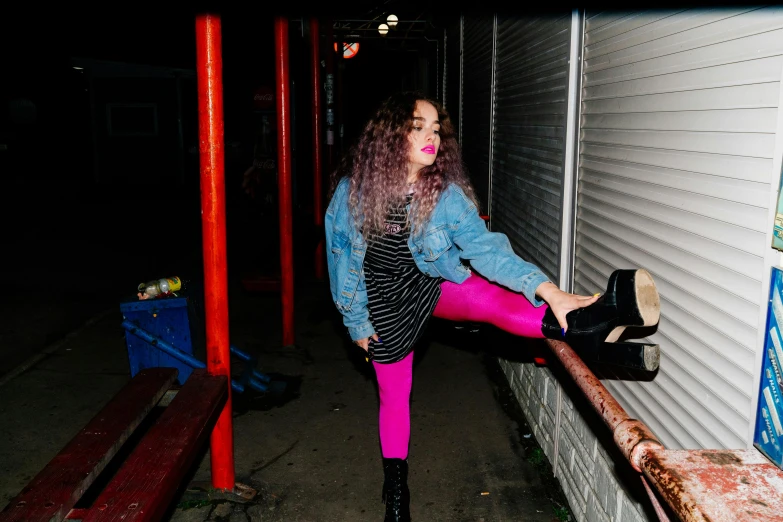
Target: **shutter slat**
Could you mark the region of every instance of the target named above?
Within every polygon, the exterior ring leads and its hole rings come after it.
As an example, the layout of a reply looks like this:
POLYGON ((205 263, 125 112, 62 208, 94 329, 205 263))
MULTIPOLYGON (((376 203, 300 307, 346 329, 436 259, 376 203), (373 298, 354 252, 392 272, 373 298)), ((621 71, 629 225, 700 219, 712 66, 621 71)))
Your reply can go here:
POLYGON ((590 114, 585 116, 582 128, 586 129, 597 128, 609 128, 619 130, 636 130, 710 132, 738 133, 745 132, 753 132, 776 133, 777 110, 773 108, 759 108, 758 109, 708 110, 681 112, 662 112, 619 114, 590 114))
POLYGON ((608 144, 629 147, 640 147, 681 152, 691 152, 761 158, 772 158, 775 139, 774 134, 691 132, 669 131, 633 131, 616 129, 584 129, 581 137, 585 143, 608 144))
POLYGON ((752 7, 745 10, 740 9, 728 10, 717 7, 712 8, 706 7, 702 9, 685 11, 680 13, 666 12, 673 15, 659 19, 647 25, 641 30, 626 32, 623 37, 606 40, 594 44, 588 41, 585 56, 592 61, 591 66, 595 65, 596 69, 600 69, 602 63, 595 59, 601 56, 648 43, 654 40, 663 40, 672 35, 682 34, 684 38, 688 38, 690 34, 700 34, 698 30, 703 29, 706 34, 719 33, 711 24, 756 11, 759 7, 752 7))
POLYGON ((587 99, 632 96, 723 87, 780 81, 779 73, 783 59, 779 54, 757 59, 665 74, 661 74, 635 79, 626 79, 594 85, 584 82, 587 99))
POLYGON ((585 172, 602 173, 623 179, 641 181, 663 187, 681 190, 693 194, 703 195, 765 209, 769 202, 768 186, 767 184, 685 171, 642 165, 632 165, 626 162, 602 159, 583 158, 582 167, 585 172))
POLYGON ((681 152, 666 150, 658 150, 651 148, 636 148, 588 143, 582 143, 581 156, 585 158, 591 158, 603 160, 608 159, 629 162, 631 166, 644 165, 669 168, 675 170, 682 170, 756 182, 764 183, 768 186, 771 178, 772 162, 769 158, 759 158, 690 152, 681 152))
MULTIPOLYGON (((658 203, 667 207, 662 213, 669 213, 671 208, 684 212, 696 214, 698 219, 704 217, 731 225, 754 232, 758 241, 764 241, 766 229, 766 209, 712 197, 704 196, 680 190, 663 187, 649 181, 633 180, 596 171, 584 169, 585 182, 591 184, 590 189, 599 193, 608 193, 607 197, 612 198, 616 192, 634 194, 645 202, 658 203)), ((739 247, 736 240, 723 240, 726 244, 739 247)), ((674 216, 663 216, 661 218, 665 221, 676 220, 674 216)), ((738 234, 746 234, 746 230, 738 230, 738 234)), ((635 198, 629 205, 637 204, 635 198)), ((715 237, 715 241, 721 241, 721 237, 715 237)), ((753 241, 751 245, 758 246, 753 241)), ((722 229, 719 234, 725 233, 722 229)))
POLYGON ((704 36, 692 31, 673 35, 666 38, 656 39, 655 43, 642 44, 605 55, 596 60, 588 60, 587 64, 591 68, 590 83, 609 79, 616 81, 627 76, 642 77, 653 73, 672 72, 749 59, 767 54, 778 54, 778 48, 775 42, 781 35, 774 16, 767 16, 769 11, 757 11, 741 17, 734 17, 700 28, 698 32, 704 36), (740 43, 734 40, 746 39, 740 43), (738 27, 738 23, 745 24, 738 27))

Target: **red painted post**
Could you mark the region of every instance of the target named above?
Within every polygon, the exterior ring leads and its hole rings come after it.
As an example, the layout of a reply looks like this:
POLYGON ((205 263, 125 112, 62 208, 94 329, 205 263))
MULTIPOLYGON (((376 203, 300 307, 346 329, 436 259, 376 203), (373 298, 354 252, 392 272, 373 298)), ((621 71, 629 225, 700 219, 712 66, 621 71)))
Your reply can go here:
POLYGON ((221 42, 221 18, 213 14, 199 14, 196 19, 198 107, 203 256, 204 260, 204 303, 206 334, 207 368, 210 374, 227 376, 228 386, 228 399, 212 432, 210 440, 212 484, 216 489, 233 490, 235 486, 233 439, 229 332, 227 299, 228 294, 226 244, 224 158, 224 127, 221 42))
POLYGON ((288 19, 276 15, 274 22, 275 56, 276 100, 278 143, 278 171, 281 281, 281 290, 283 325, 283 346, 292 346, 295 342, 294 315, 294 283, 292 205, 291 168, 289 66, 288 31, 288 19))
POLYGON ((336 120, 336 138, 338 146, 337 152, 339 157, 342 156, 344 149, 344 128, 343 105, 343 91, 344 87, 343 80, 343 74, 345 65, 343 41, 339 41, 337 46, 338 50, 336 54, 336 77, 335 86, 336 120))
MULTIPOLYGON (((311 74, 313 94, 313 142, 314 204, 313 208, 315 229, 320 233, 323 226, 323 198, 322 175, 322 150, 321 145, 323 121, 321 114, 321 100, 320 47, 319 23, 317 18, 310 18, 311 53, 311 74)), ((317 280, 323 280, 325 276, 325 262, 324 255, 325 241, 324 237, 319 237, 315 255, 315 276, 317 280)))

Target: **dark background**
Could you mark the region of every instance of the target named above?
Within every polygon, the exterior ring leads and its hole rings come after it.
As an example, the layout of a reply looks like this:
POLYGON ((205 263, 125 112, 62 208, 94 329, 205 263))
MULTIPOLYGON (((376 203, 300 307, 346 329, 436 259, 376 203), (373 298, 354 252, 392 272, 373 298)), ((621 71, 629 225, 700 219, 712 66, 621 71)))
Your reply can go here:
MULTIPOLYGON (((274 88, 274 16, 285 16, 289 21, 296 277, 298 283, 313 278, 314 250, 321 233, 313 224, 312 110, 309 17, 320 18, 321 78, 324 82, 328 20, 370 18, 391 9, 402 20, 419 20, 430 38, 412 37, 407 40, 374 38, 360 40, 360 51, 353 59, 333 62, 339 83, 338 121, 343 123, 344 137, 330 149, 324 145, 323 172, 325 178, 381 100, 394 91, 425 86, 434 96, 435 50, 443 21, 398 2, 360 3, 334 8, 299 6, 294 2, 284 11, 257 6, 205 5, 178 9, 136 4, 85 9, 18 5, 6 11, 2 40, 4 70, 0 84, 0 162, 4 256, 3 286, 12 292, 36 289, 117 296, 133 295, 139 282, 175 275, 194 281, 202 279, 195 20, 205 10, 221 16, 225 129, 225 166, 229 277, 233 284, 250 274, 272 274, 280 269, 274 171, 261 173, 254 197, 242 189, 243 173, 253 164, 262 116, 276 129, 274 109, 259 110, 252 98, 259 87, 274 88), (96 62, 154 72, 127 77, 99 77, 96 62), (119 135, 150 123, 145 118, 155 110, 157 123, 155 136, 119 135), (141 112, 122 108, 127 104, 149 106, 141 112), (179 141, 178 117, 182 122, 182 145, 179 141), (176 73, 181 75, 178 102, 176 73)), ((274 141, 269 156, 276 160, 274 141)))

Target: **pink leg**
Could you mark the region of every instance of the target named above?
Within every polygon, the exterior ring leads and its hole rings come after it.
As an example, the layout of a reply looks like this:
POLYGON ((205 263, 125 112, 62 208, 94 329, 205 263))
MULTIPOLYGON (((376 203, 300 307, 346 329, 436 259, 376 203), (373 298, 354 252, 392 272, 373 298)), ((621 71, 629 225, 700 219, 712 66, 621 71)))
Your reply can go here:
POLYGON ((537 307, 533 306, 524 295, 512 291, 493 283, 474 273, 462 285, 446 281, 441 284, 441 296, 432 315, 436 317, 457 321, 465 321, 489 323, 512 334, 530 338, 544 338, 541 328, 543 317, 547 309, 547 304, 537 307))
POLYGON ((382 364, 373 361, 379 387, 380 402, 379 421, 380 440, 383 458, 407 459, 410 435, 410 396, 412 384, 413 351, 402 360, 394 363, 382 364))

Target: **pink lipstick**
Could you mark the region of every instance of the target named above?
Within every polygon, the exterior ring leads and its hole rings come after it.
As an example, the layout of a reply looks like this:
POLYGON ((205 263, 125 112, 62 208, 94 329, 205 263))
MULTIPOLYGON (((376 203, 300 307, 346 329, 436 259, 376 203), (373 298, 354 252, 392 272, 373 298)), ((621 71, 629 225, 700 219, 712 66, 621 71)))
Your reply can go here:
POLYGON ((421 149, 422 152, 429 154, 435 154, 436 150, 434 146, 432 145, 428 145, 421 149))

